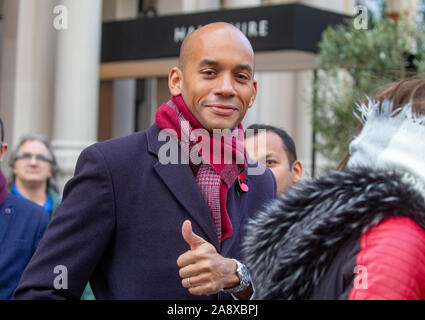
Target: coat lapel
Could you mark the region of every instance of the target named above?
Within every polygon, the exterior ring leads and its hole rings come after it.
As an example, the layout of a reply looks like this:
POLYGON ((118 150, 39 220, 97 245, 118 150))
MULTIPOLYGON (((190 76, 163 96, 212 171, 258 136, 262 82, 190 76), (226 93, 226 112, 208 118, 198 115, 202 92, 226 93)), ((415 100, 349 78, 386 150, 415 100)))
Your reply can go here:
POLYGON ((232 236, 228 239, 223 242, 222 245, 221 254, 225 257, 235 242, 236 239, 239 239, 239 235, 241 222, 242 212, 242 204, 246 195, 246 194, 240 191, 240 196, 236 195, 236 189, 237 179, 229 189, 227 199, 227 210, 232 224, 233 230, 232 236))
MULTIPOLYGON (((219 252, 219 244, 213 221, 210 217, 211 215, 208 207, 202 196, 189 165, 187 164, 163 164, 158 160, 154 167, 159 176, 170 191, 187 211, 189 215, 198 226, 200 227, 207 237, 206 241, 208 241, 216 247, 219 252)), ((154 124, 147 132, 148 145, 149 151, 157 156, 160 148, 165 143, 158 140, 158 136, 160 129, 154 124)), ((180 160, 180 146, 179 149, 178 147, 180 160)))

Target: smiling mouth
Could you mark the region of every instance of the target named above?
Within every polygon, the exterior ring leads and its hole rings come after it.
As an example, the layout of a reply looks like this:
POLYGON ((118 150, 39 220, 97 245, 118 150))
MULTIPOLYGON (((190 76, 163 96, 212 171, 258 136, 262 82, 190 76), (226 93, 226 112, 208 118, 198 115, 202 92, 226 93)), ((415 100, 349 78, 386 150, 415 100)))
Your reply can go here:
POLYGON ((26 173, 33 174, 38 174, 41 172, 38 170, 26 170, 26 173))
POLYGON ((206 106, 214 113, 220 115, 230 115, 237 111, 238 109, 238 108, 232 105, 224 105, 218 104, 215 104, 211 105, 206 106))

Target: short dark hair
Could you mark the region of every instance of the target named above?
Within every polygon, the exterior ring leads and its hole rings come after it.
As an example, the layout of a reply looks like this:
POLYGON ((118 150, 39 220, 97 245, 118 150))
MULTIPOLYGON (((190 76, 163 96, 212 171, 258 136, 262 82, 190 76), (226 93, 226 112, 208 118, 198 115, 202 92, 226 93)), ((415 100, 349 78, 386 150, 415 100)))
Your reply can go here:
POLYGON ((250 130, 245 132, 245 136, 248 132, 248 137, 253 136, 258 134, 260 130, 272 131, 280 137, 283 143, 285 151, 287 154, 290 166, 297 160, 296 148, 293 140, 289 134, 284 130, 280 128, 274 126, 262 124, 252 124, 246 128, 250 130))

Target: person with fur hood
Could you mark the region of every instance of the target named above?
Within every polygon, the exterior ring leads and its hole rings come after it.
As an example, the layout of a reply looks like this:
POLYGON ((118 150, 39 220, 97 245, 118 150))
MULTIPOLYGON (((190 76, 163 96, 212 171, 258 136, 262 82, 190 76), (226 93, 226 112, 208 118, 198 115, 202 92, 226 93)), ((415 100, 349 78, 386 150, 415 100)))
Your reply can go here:
POLYGON ((254 299, 326 299, 378 300, 425 299, 425 74, 405 79, 380 92, 375 98, 358 106, 362 124, 361 131, 350 143, 349 152, 342 170, 332 172, 327 175, 300 183, 257 215, 248 225, 243 249, 255 289, 254 299))

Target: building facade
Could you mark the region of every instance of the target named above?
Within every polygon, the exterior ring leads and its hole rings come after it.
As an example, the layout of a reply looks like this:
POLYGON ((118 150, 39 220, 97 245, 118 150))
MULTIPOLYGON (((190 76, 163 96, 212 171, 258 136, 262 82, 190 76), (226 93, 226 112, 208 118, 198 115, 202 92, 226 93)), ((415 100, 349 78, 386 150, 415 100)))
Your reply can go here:
MULTIPOLYGON (((176 57, 141 60, 137 64, 125 63, 103 63, 101 56, 103 25, 108 22, 131 20, 140 17, 161 17, 249 8, 296 3, 339 14, 352 15, 359 1, 351 0, 166 0, 1 0, 0 5, 1 11, 0 34, 0 114, 5 124, 6 141, 12 147, 16 145, 20 137, 28 133, 44 134, 51 139, 62 173, 60 181, 62 186, 73 174, 76 161, 82 149, 94 142, 125 135, 147 128, 153 122, 156 108, 169 98, 167 79, 168 70, 177 62, 176 57)), ((257 55, 255 77, 258 82, 258 94, 254 107, 249 110, 242 124, 263 123, 282 127, 290 133, 296 143, 299 158, 303 163, 308 177, 312 172, 314 161, 318 167, 326 160, 314 158, 312 142, 313 130, 311 122, 312 88, 313 73, 315 69, 314 54, 299 52, 271 52, 257 55)), ((395 12, 416 11, 418 0, 387 0, 387 9, 395 12)), ((266 27, 258 24, 255 33, 265 32, 266 27)), ((3 165, 3 171, 8 171, 7 165, 3 165)), ((181 31, 174 36, 183 36, 181 31)))

